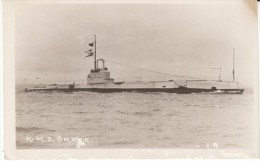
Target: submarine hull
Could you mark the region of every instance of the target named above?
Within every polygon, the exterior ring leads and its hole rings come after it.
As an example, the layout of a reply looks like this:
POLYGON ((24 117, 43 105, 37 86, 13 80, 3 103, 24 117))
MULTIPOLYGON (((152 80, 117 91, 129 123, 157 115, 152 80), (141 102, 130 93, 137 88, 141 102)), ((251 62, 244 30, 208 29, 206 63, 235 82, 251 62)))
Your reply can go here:
POLYGON ((133 88, 131 89, 127 88, 123 89, 125 88, 76 88, 74 89, 25 89, 26 92, 39 91, 44 91, 49 92, 53 91, 62 92, 70 92, 85 91, 89 92, 106 93, 126 92, 130 92, 149 93, 149 92, 152 93, 158 92, 167 93, 186 94, 199 93, 206 93, 233 94, 242 94, 244 91, 244 89, 212 89, 192 88, 149 88, 142 88, 144 89, 136 88, 137 89, 133 88))
POLYGON ((227 82, 221 81, 223 82, 213 81, 205 81, 199 80, 201 81, 186 81, 182 82, 170 81, 145 82, 133 82, 127 83, 123 82, 111 83, 87 84, 56 84, 44 86, 40 86, 29 89, 26 89, 26 91, 61 91, 66 92, 79 91, 83 91, 103 93, 127 92, 143 92, 141 93, 154 92, 175 93, 180 94, 203 93, 222 93, 239 94, 243 94, 244 89, 238 87, 238 83, 234 82, 227 82))

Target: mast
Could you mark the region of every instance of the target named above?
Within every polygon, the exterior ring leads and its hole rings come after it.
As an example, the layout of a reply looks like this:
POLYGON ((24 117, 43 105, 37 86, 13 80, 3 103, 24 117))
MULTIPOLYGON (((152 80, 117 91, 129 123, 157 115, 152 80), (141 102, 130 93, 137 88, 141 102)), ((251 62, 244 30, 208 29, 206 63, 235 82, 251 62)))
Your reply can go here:
POLYGON ((27 90, 27 86, 26 77, 24 80, 25 86, 25 90, 27 90))
POLYGON ((235 57, 235 48, 233 48, 233 82, 235 82, 235 63, 234 65, 235 57))
POLYGON ((221 81, 221 68, 219 68, 219 81, 221 81))
POLYGON ((221 79, 221 68, 213 68, 211 69, 218 70, 219 70, 219 75, 218 80, 220 83, 221 79))
POLYGON ((95 42, 94 40, 95 44, 95 50, 94 55, 95 53, 94 58, 94 70, 98 69, 97 68, 96 55, 96 35, 94 35, 95 37, 95 42))

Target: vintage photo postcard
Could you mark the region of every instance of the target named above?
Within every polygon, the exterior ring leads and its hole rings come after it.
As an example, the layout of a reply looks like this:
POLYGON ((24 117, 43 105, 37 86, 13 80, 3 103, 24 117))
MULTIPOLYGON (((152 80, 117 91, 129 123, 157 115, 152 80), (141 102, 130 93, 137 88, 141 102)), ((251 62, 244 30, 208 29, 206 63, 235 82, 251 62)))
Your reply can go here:
POLYGON ((178 0, 156 1, 149 0, 141 1, 95 1, 81 0, 77 1, 63 0, 3 0, 4 96, 4 143, 5 159, 136 159, 209 158, 259 158, 258 64, 257 27, 257 0, 178 0))

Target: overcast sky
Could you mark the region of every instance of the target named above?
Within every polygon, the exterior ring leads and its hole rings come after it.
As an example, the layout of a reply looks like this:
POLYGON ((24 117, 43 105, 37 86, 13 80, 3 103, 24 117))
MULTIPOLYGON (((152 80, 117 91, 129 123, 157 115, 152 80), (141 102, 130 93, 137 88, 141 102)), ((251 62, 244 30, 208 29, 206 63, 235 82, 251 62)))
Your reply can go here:
MULTIPOLYGON (((48 3, 21 4, 17 6, 15 24, 16 83, 23 83, 24 77, 30 82, 48 82, 82 80, 86 80, 88 74, 93 65, 93 57, 84 59, 84 51, 89 49, 88 43, 94 40, 93 34, 97 34, 97 57, 107 59, 129 65, 161 72, 210 79, 218 79, 218 71, 210 69, 216 67, 222 67, 222 80, 232 80, 232 67, 233 47, 236 52, 235 58, 236 80, 248 87, 252 87, 253 80, 256 73, 257 39, 257 27, 256 6, 248 0, 244 1, 240 0, 210 1, 203 2, 194 0, 184 3, 154 4, 94 4, 80 3, 76 4, 48 3)), ((107 67, 111 72, 111 77, 163 77, 163 76, 120 66, 106 62, 107 67)))

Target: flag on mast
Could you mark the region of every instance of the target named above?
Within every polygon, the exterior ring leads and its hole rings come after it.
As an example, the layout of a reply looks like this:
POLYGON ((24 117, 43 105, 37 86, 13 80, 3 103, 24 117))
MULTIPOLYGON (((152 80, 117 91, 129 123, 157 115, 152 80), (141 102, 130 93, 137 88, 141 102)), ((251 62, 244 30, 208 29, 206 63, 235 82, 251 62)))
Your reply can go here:
POLYGON ((93 54, 95 53, 91 52, 89 54, 85 56, 85 58, 91 56, 95 55, 93 54))
POLYGON ((85 51, 85 53, 92 52, 92 49, 88 49, 90 50, 85 51))
POLYGON ((89 46, 93 47, 94 45, 94 43, 89 43, 89 46))

